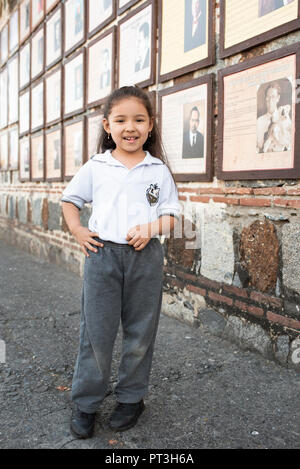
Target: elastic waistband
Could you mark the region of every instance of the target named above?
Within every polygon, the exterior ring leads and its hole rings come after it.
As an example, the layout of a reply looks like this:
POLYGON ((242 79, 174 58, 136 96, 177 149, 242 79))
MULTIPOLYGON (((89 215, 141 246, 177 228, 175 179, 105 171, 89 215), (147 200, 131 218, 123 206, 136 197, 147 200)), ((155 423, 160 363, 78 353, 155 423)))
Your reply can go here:
MULTIPOLYGON (((104 244, 104 246, 107 246, 115 248, 132 249, 134 250, 133 246, 126 243, 116 243, 111 241, 103 240, 102 239, 98 237, 94 237, 95 240, 104 244)), ((152 238, 147 245, 156 241, 157 241, 157 238, 152 238)))

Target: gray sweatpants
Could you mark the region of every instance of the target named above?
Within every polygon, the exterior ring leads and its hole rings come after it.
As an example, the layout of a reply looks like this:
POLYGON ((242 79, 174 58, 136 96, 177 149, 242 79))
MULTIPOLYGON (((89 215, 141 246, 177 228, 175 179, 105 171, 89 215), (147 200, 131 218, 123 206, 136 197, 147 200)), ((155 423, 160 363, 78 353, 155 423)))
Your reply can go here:
POLYGON ((104 248, 98 247, 98 253, 89 251, 90 257, 85 259, 82 296, 79 350, 74 372, 72 388, 72 399, 82 412, 91 413, 96 411, 106 394, 110 377, 113 347, 121 321, 123 336, 121 357, 117 384, 114 391, 118 402, 135 403, 142 399, 147 392, 154 345, 161 307, 162 291, 163 250, 159 240, 153 237, 142 251, 135 251, 132 246, 104 241, 104 248))

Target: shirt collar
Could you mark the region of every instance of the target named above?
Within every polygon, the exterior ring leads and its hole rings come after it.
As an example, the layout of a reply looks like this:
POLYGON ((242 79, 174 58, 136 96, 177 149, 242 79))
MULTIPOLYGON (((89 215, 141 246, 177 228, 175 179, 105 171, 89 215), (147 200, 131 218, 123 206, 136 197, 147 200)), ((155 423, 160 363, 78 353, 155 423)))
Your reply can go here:
MULTIPOLYGON (((111 154, 111 150, 106 150, 104 153, 100 154, 96 154, 91 158, 95 161, 98 161, 106 163, 113 166, 122 166, 123 168, 123 164, 114 158, 111 154)), ((147 151, 146 150, 146 155, 144 159, 139 165, 164 164, 160 159, 154 157, 147 151)))

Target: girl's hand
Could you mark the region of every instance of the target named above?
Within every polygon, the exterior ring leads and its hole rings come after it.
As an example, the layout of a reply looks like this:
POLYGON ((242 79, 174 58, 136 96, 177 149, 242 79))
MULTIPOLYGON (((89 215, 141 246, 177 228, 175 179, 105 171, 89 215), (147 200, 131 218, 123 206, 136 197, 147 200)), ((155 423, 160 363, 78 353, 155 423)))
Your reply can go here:
POLYGON ((88 249, 92 251, 97 252, 97 249, 91 245, 95 245, 101 247, 105 246, 92 238, 97 236, 100 236, 95 232, 91 232, 88 228, 81 226, 80 226, 75 229, 73 229, 72 233, 80 245, 82 250, 84 253, 86 257, 91 257, 90 256, 87 250, 88 249))
POLYGON ((148 224, 138 225, 130 229, 129 230, 126 239, 127 240, 129 245, 132 245, 135 249, 136 251, 140 251, 145 248, 146 244, 147 245, 151 238, 151 223, 148 224))

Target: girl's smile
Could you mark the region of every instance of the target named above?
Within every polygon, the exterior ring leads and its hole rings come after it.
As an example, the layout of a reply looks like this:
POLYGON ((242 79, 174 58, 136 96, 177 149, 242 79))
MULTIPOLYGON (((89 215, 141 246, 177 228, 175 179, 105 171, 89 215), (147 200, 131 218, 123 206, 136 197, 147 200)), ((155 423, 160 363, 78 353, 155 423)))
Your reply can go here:
POLYGON ((143 150, 143 146, 147 139, 153 127, 153 119, 148 114, 147 110, 141 100, 134 97, 125 98, 118 102, 113 106, 107 120, 105 117, 103 123, 104 130, 108 133, 116 144, 116 148, 113 152, 114 156, 120 156, 127 157, 144 158, 145 154, 143 150))

